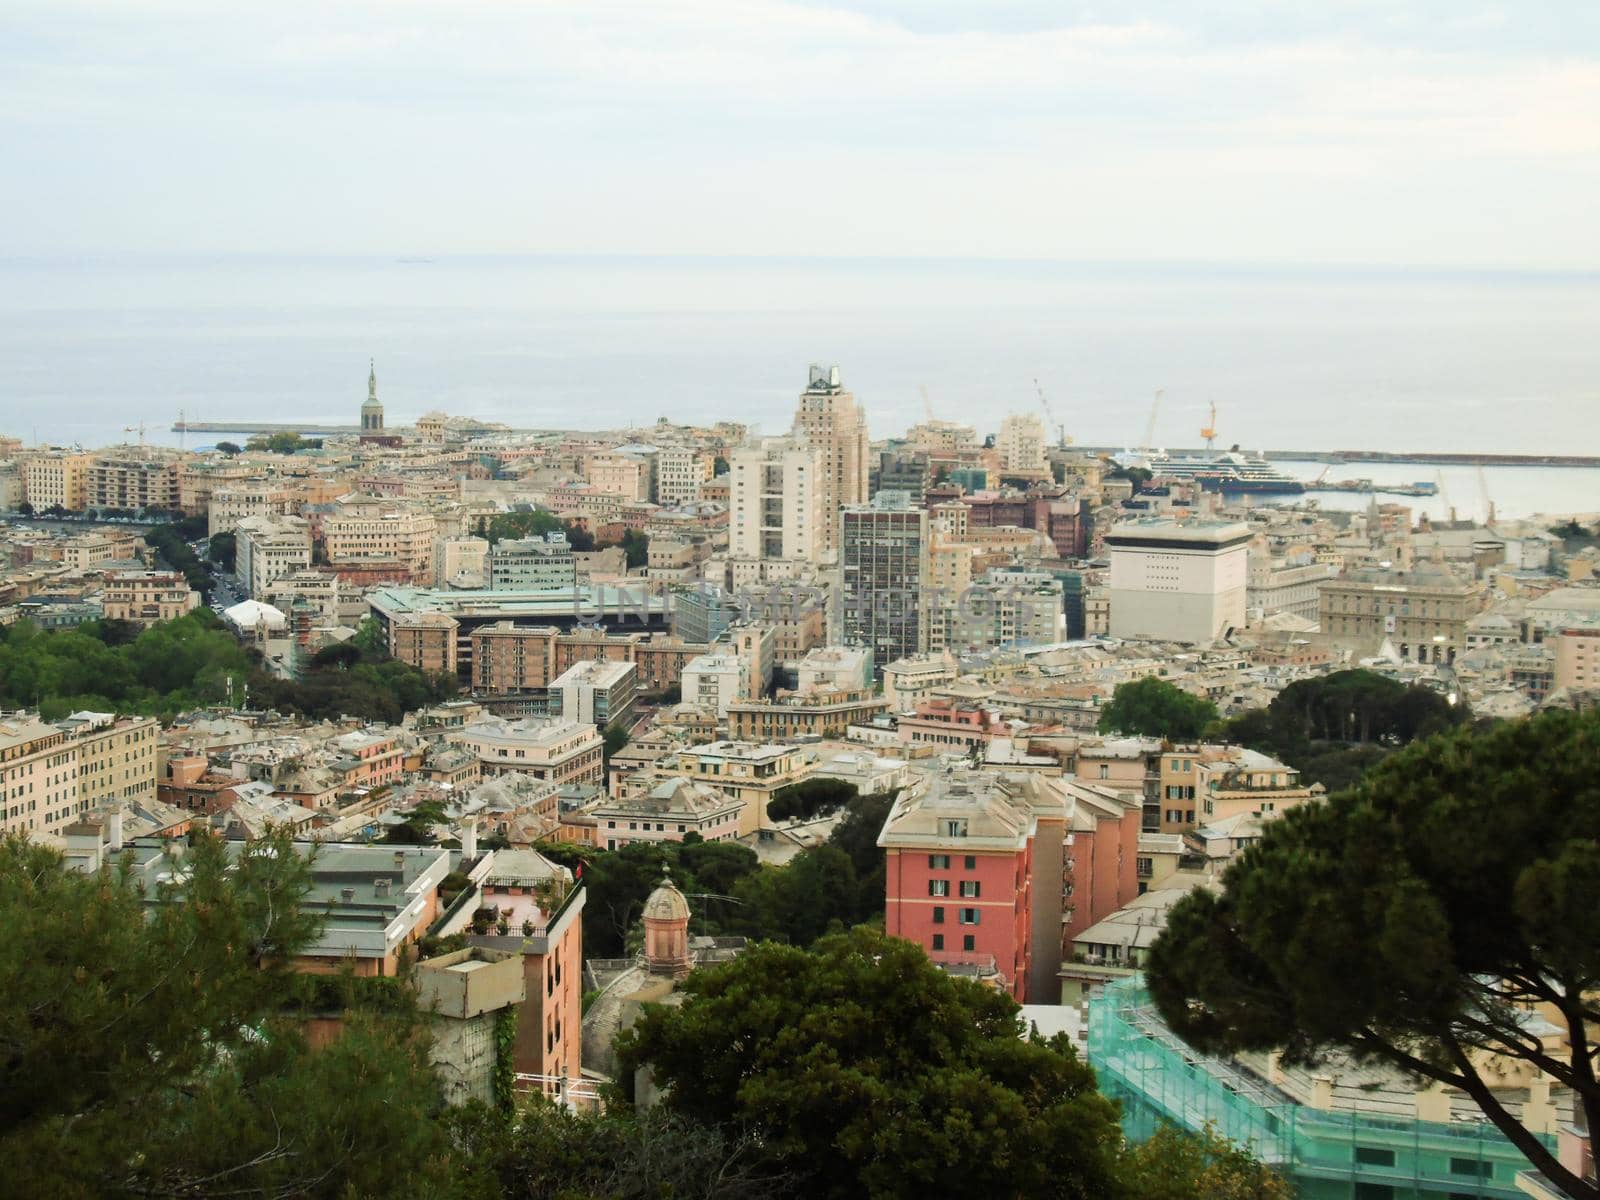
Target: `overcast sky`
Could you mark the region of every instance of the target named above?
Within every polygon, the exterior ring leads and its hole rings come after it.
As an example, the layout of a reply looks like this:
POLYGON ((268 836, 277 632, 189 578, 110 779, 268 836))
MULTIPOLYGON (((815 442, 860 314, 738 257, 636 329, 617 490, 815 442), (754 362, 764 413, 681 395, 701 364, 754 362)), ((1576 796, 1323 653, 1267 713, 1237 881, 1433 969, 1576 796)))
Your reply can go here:
POLYGON ((384 0, 380 2, 182 0, 4 0, 0 5, 0 255, 87 252, 552 253, 1013 257, 1600 269, 1600 4, 1595 0, 1318 0, 1238 0, 777 2, 773 0, 384 0))

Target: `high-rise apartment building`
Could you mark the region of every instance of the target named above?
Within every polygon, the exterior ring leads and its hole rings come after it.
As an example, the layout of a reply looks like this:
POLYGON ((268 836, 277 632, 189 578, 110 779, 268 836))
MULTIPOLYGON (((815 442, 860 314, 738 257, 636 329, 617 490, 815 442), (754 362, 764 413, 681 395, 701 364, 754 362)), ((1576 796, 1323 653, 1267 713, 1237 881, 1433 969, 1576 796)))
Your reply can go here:
POLYGON ((769 439, 759 446, 736 450, 731 460, 730 530, 729 541, 731 557, 753 560, 815 562, 827 542, 826 528, 835 509, 826 503, 827 485, 822 450, 793 439, 769 439))
POLYGON ((807 388, 800 396, 793 429, 794 434, 820 453, 821 502, 826 519, 819 548, 824 553, 837 550, 838 526, 834 515, 843 507, 865 503, 869 495, 870 457, 869 440, 865 416, 852 394, 842 388, 838 366, 811 365, 807 388))
POLYGON ((913 506, 906 493, 882 492, 870 504, 846 507, 840 515, 841 610, 839 627, 841 643, 869 648, 876 666, 926 651, 928 638, 926 581, 929 557, 928 512, 913 506))
POLYGON ((1247 550, 1251 532, 1242 522, 1198 521, 1180 522, 1162 518, 1148 518, 1116 525, 1104 538, 1110 558, 1110 633, 1117 637, 1144 637, 1199 644, 1212 642, 1245 625, 1248 575, 1247 550))
POLYGON ((1048 472, 1046 432, 1039 416, 1029 414, 1010 414, 1003 419, 996 442, 1004 471, 1026 474, 1048 472))

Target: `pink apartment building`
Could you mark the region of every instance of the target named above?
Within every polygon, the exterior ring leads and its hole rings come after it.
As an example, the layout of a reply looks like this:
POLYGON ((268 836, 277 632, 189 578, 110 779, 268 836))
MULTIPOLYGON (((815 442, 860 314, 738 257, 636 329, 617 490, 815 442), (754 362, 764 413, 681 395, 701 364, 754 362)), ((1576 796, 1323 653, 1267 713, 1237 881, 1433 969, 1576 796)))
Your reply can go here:
POLYGON ((886 851, 886 932, 921 944, 935 963, 958 970, 993 973, 1018 1002, 1055 1002, 1060 996, 1058 973, 1070 934, 1137 895, 1136 853, 1141 811, 1137 798, 1036 774, 956 769, 925 779, 902 792, 877 839, 886 851))

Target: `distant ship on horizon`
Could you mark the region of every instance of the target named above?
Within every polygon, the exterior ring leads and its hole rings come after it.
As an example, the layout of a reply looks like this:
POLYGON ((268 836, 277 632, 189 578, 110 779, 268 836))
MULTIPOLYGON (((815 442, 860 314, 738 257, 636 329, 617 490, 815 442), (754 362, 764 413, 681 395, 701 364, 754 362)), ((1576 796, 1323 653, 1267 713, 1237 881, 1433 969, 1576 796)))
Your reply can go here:
MULTIPOLYGON (((1249 455, 1234 447, 1228 451, 1215 453, 1211 450, 1216 434, 1216 406, 1210 405, 1210 419, 1200 432, 1208 451, 1202 455, 1172 455, 1162 451, 1146 451, 1137 457, 1131 454, 1116 457, 1125 465, 1141 465, 1152 472, 1152 477, 1197 482, 1204 490, 1225 494, 1262 494, 1297 495, 1306 493, 1306 484, 1271 465, 1261 454, 1249 455)), ((1154 407, 1146 434, 1147 442, 1153 430, 1155 411, 1154 407)))

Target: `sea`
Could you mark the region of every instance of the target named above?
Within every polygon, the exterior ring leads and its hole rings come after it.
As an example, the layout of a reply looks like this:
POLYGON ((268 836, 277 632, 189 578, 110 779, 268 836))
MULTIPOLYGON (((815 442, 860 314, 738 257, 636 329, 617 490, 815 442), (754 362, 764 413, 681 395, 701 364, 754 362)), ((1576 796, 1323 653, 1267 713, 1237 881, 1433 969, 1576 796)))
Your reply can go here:
MULTIPOLYGON (((770 434, 786 431, 810 362, 837 364, 879 438, 897 434, 929 413, 993 432, 1006 412, 1041 412, 1082 445, 1196 447, 1214 404, 1219 444, 1258 449, 1502 452, 1600 455, 1600 274, 1003 261, 551 256, 456 257, 398 253, 392 257, 157 257, 125 255, 0 259, 0 430, 34 442, 98 446, 138 439, 175 445, 174 420, 260 420, 355 424, 373 362, 388 422, 401 425, 432 409, 530 428, 609 429, 671 421, 742 421, 770 434)), ((1600 470, 1355 464, 1327 476, 1443 484, 1440 497, 1407 499, 1417 513, 1481 516, 1491 499, 1502 516, 1600 511, 1600 470)), ((1329 508, 1364 504, 1366 498, 1326 492, 1314 497, 1329 508)), ((1311 480, 1323 463, 1290 465, 1311 480)), ((223 436, 194 434, 191 447, 223 436)))

